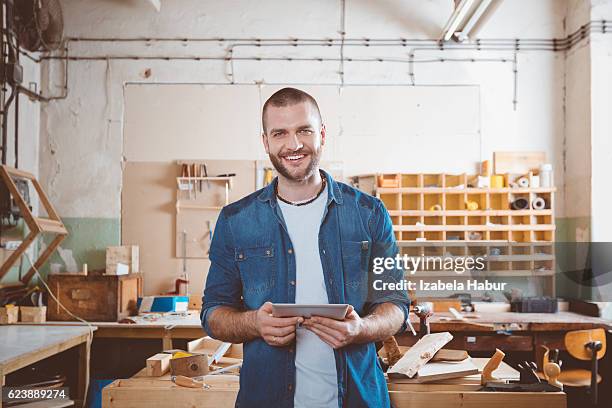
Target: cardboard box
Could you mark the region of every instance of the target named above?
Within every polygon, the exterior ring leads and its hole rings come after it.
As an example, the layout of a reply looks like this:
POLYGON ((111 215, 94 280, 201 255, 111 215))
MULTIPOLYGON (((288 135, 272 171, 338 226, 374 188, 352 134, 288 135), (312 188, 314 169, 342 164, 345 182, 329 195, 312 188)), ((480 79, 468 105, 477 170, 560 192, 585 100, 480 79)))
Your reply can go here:
POLYGON ((18 309, 20 309, 20 322, 42 323, 46 322, 46 318, 47 306, 22 306, 18 309))
POLYGON ((128 269, 127 273, 139 273, 139 247, 136 245, 128 245, 126 246, 121 246, 107 247, 106 252, 106 274, 113 275, 117 275, 126 274, 124 265, 127 265, 128 269), (119 268, 117 264, 123 264, 119 266, 119 268))
POLYGON ((4 307, 0 307, 0 324, 10 324, 18 322, 19 314, 19 306, 8 305, 4 307))

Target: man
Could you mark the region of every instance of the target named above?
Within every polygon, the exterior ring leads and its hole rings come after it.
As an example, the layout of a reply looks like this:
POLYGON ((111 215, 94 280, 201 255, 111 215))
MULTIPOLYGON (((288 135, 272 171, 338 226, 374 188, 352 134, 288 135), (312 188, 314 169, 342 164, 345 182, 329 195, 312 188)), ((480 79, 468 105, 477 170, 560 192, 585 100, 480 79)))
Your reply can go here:
MULTIPOLYGON (((286 87, 273 94, 264 105, 262 115, 264 147, 279 176, 268 186, 224 208, 219 217, 210 250, 211 264, 203 297, 202 324, 209 336, 228 342, 244 343, 244 361, 240 378, 240 389, 236 407, 389 407, 387 387, 377 358, 374 344, 406 329, 409 303, 406 292, 374 291, 370 282, 373 259, 377 257, 394 257, 397 251, 389 215, 379 200, 332 179, 329 174, 319 170, 319 162, 326 139, 326 132, 316 101, 304 91, 286 87), (344 321, 315 316, 306 320, 302 317, 280 318, 272 316, 272 303, 323 304, 351 304, 344 321)), ((403 280, 403 270, 392 269, 374 277, 389 283, 403 280)))

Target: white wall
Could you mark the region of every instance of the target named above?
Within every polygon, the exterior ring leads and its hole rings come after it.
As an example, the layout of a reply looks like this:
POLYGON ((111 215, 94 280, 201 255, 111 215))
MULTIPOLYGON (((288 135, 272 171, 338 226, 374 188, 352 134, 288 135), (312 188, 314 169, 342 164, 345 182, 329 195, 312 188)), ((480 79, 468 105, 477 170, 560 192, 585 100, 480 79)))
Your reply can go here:
MULTIPOLYGON (((61 214, 66 217, 119 217, 120 206, 124 87, 127 82, 162 83, 228 83, 229 64, 223 61, 178 62, 154 61, 79 61, 70 63, 69 96, 67 100, 49 104, 43 108, 43 128, 41 134, 41 174, 61 214), (149 78, 144 75, 146 69, 152 70, 149 78)), ((211 37, 322 38, 337 37, 340 26, 340 1, 232 1, 164 0, 161 13, 156 13, 146 1, 87 1, 63 0, 66 35, 96 37, 136 37, 159 36, 211 37)), ((481 123, 483 156, 490 155, 493 150, 545 150, 555 166, 557 184, 563 183, 563 169, 560 162, 562 148, 563 82, 564 56, 548 52, 525 52, 518 55, 518 106, 513 110, 513 76, 511 63, 453 62, 422 64, 415 67, 416 85, 474 85, 480 88, 481 123)), ((398 38, 436 38, 452 10, 452 2, 444 0, 425 2, 414 0, 399 2, 347 1, 346 27, 347 37, 398 38)), ((562 38, 565 2, 554 0, 538 1, 515 0, 504 2, 479 36, 485 38, 562 38)), ((339 66, 337 62, 273 62, 235 61, 234 66, 234 81, 248 83, 256 81, 310 84, 337 83, 339 66)), ((141 53, 182 55, 213 53, 224 55, 224 48, 218 45, 155 44, 71 43, 71 54, 94 55, 141 53)), ((345 63, 345 83, 410 84, 407 64, 389 63, 345 63)), ((301 48, 278 49, 235 49, 238 55, 261 53, 280 55, 338 55, 338 49, 301 48)), ((401 48, 370 49, 352 47, 346 49, 347 56, 381 56, 406 58, 408 50, 401 48)), ((470 52, 460 56, 513 58, 511 53, 470 52)), ((363 160, 373 172, 380 169, 381 158, 364 156, 363 160)), ((438 51, 422 51, 417 57, 442 56, 438 51)), ((429 119, 433 122, 444 120, 445 111, 429 119)), ((51 75, 50 87, 57 89, 57 75, 51 75)), ((59 71, 59 63, 50 63, 51 71, 59 71)), ((558 214, 563 215, 562 200, 558 200, 558 214)), ((449 57, 458 54, 447 52, 442 55, 449 57)), ((456 152, 460 161, 463 152, 456 152)))

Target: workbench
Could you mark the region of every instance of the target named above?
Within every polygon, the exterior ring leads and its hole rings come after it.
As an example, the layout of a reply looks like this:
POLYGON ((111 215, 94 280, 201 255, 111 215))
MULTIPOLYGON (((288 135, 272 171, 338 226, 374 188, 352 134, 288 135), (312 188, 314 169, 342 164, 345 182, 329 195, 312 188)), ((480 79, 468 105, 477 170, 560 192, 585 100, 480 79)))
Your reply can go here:
MULTIPOLYGON (((161 343, 160 351, 174 348, 173 346, 172 339, 182 339, 191 340, 199 338, 205 335, 200 322, 199 311, 190 311, 189 313, 183 314, 166 314, 156 319, 145 319, 139 316, 131 317, 137 323, 97 322, 90 322, 98 328, 95 334, 95 338, 116 338, 139 339, 160 339, 161 343)), ((59 321, 48 321, 44 323, 15 323, 21 325, 75 326, 84 326, 84 323, 76 321, 69 322, 59 321)))
MULTIPOLYGON (((511 312, 471 313, 465 313, 466 319, 459 321, 447 320, 453 318, 449 312, 437 312, 429 319, 431 333, 448 331, 452 333, 454 338, 445 348, 460 349, 468 351, 483 351, 492 352, 497 348, 507 352, 516 351, 535 352, 535 360, 538 364, 542 361, 543 351, 542 346, 564 350, 564 336, 567 331, 598 328, 600 327, 608 330, 612 328, 612 321, 586 316, 571 312, 543 313, 517 313, 511 312), (469 316, 479 316, 474 319, 469 316)), ((418 340, 409 332, 397 338, 399 344, 409 346, 413 344, 418 340)), ((419 329, 419 322, 411 319, 417 333, 419 329)))
MULTIPOLYGON (((238 376, 222 375, 205 377, 204 381, 210 387, 199 389, 180 387, 172 382, 169 374, 159 377, 146 377, 146 370, 142 370, 132 378, 117 380, 103 389, 102 408, 124 408, 137 406, 148 407, 165 407, 171 400, 173 408, 195 407, 214 408, 234 407, 236 397, 239 389, 238 376)), ((545 393, 541 392, 512 393, 508 392, 480 392, 480 375, 473 375, 462 378, 427 384, 397 384, 389 383, 390 397, 395 408, 431 407, 456 408, 480 408, 493 405, 497 408, 513 408, 538 404, 538 408, 566 408, 566 395, 562 392, 545 393)), ((494 374, 501 379, 518 379, 518 372, 503 362, 494 374)), ((474 364, 482 370, 488 359, 473 358, 474 364)))
MULTIPOLYGON (((462 349, 469 351, 493 351, 497 348, 507 351, 522 351, 535 352, 539 357, 542 344, 552 348, 564 349, 563 339, 566 332, 574 330, 589 329, 600 327, 607 329, 612 329, 612 322, 604 319, 586 316, 571 312, 543 313, 523 313, 505 312, 475 313, 479 318, 470 318, 469 312, 465 321, 455 321, 445 320, 453 317, 450 313, 437 312, 430 319, 431 332, 449 331, 455 336, 447 348, 462 349)), ((198 311, 192 311, 184 316, 168 314, 156 320, 145 320, 139 317, 132 317, 138 323, 132 324, 109 322, 92 322, 98 329, 94 337, 102 338, 161 339, 161 350, 174 348, 171 339, 182 339, 193 340, 205 335, 201 325, 198 311)), ((417 340, 409 331, 398 337, 398 344, 411 346, 417 340)), ((84 325, 80 322, 46 322, 45 325, 84 325)), ((411 321, 416 331, 420 330, 417 317, 411 314, 411 321)))
MULTIPOLYGON (((75 402, 77 406, 83 406, 89 374, 90 342, 87 340, 90 336, 90 327, 84 327, 13 325, 1 325, 0 330, 0 392, 5 383, 6 375, 49 357, 74 347, 78 347, 78 384, 75 396, 75 402)), ((95 331, 95 326, 91 329, 95 331)))

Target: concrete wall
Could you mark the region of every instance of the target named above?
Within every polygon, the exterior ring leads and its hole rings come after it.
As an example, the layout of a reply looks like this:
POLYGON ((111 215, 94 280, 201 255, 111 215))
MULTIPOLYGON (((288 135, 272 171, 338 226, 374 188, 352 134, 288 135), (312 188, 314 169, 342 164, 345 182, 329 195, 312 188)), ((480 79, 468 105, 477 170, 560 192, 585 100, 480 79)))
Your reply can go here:
MULTIPOLYGON (((103 251, 106 246, 120 243, 121 186, 123 165, 125 89, 127 83, 183 83, 202 84, 235 82, 316 85, 338 83, 340 66, 337 62, 191 61, 165 61, 104 60, 70 62, 69 98, 43 106, 40 139, 40 173, 45 186, 72 234, 62 247, 73 252, 64 255, 79 264, 88 261, 90 269, 104 267, 103 251)), ((555 167, 555 181, 559 189, 557 204, 557 223, 562 234, 575 239, 577 227, 589 231, 591 202, 590 141, 588 135, 591 125, 590 108, 585 107, 585 98, 590 101, 590 74, 583 71, 592 50, 582 45, 567 54, 547 52, 518 52, 517 106, 513 107, 514 81, 512 62, 436 62, 415 65, 414 80, 415 85, 476 86, 479 90, 481 144, 479 156, 486 158, 495 150, 544 150, 555 167)), ((340 29, 341 1, 240 1, 164 0, 159 14, 145 1, 63 0, 66 35, 74 37, 145 37, 337 38, 340 29)), ((452 2, 445 0, 427 1, 409 0, 400 2, 353 0, 346 2, 346 36, 353 38, 437 38, 452 9, 452 2)), ((590 19, 591 5, 583 0, 505 0, 478 36, 482 38, 562 38, 590 19)), ((109 55, 225 55, 227 51, 221 43, 145 43, 71 42, 70 55, 104 56, 109 55)), ((344 83, 408 85, 412 83, 407 64, 386 62, 374 63, 353 62, 344 64, 344 83)), ((235 49, 234 55, 338 56, 338 48, 322 49, 318 47, 258 49, 244 47, 235 49)), ((417 58, 504 58, 510 61, 515 56, 510 52, 434 51, 417 51, 417 58)), ((346 47, 344 56, 406 58, 409 51, 401 47, 374 48, 346 47)), ((46 87, 55 92, 61 84, 61 62, 48 62, 45 68, 49 73, 46 87)), ((458 165, 469 171, 473 166, 473 145, 465 151, 457 151, 458 165)), ((383 170, 384 158, 362 155, 359 163, 373 171, 383 170)), ((413 169, 427 168, 433 171, 431 158, 421 154, 410 164, 413 169)), ((433 122, 444 120, 445 111, 428 118, 433 122)), ((259 158, 261 152, 253 152, 253 159, 259 158)), ((440 165, 437 171, 446 171, 448 167, 440 165)), ((225 159, 236 159, 229 151, 225 159)))
MULTIPOLYGON (((40 159, 39 146, 40 122, 40 104, 21 94, 19 102, 19 168, 38 176, 40 159)), ((36 82, 40 88, 41 71, 40 65, 27 58, 22 57, 20 62, 23 67, 24 86, 28 86, 29 82, 36 82)), ((15 167, 14 143, 14 103, 9 107, 7 151, 7 165, 15 167)), ((17 263, 2 280, 2 283, 18 281, 19 268, 24 274, 30 266, 24 257, 22 263, 17 263)), ((37 253, 39 242, 35 242, 28 252, 32 259, 37 253)), ((33 212, 38 213, 39 203, 35 195, 32 199, 33 212)), ((14 233, 25 234, 23 222, 14 233)), ((0 257, 8 257, 8 251, 0 250, 0 257)), ((18 239, 18 236, 10 239, 18 239)), ((31 194, 35 193, 32 188, 31 194)))

